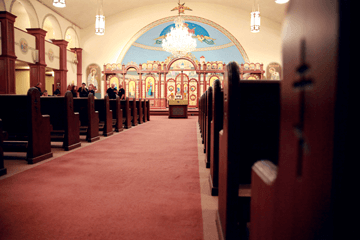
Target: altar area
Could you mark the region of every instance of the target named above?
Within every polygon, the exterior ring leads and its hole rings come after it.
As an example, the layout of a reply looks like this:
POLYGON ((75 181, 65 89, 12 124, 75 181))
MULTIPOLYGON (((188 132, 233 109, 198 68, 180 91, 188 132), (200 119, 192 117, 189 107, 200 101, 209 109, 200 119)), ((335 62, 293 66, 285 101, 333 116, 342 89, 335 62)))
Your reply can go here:
MULTIPOLYGON (((167 115, 169 108, 169 101, 175 100, 175 96, 182 95, 182 100, 186 101, 189 112, 194 112, 190 115, 197 115, 198 103, 199 98, 213 83, 218 78, 223 86, 225 62, 219 61, 206 62, 205 57, 200 57, 200 61, 190 53, 183 57, 177 58, 170 56, 162 62, 158 61, 149 61, 139 64, 132 62, 126 64, 108 64, 104 65, 103 75, 106 89, 114 83, 117 88, 121 85, 125 89, 126 97, 131 98, 145 98, 150 100, 150 105, 152 113, 159 115, 167 115)), ((257 63, 246 63, 244 64, 239 64, 242 79, 264 79, 264 75, 263 64, 257 63)))

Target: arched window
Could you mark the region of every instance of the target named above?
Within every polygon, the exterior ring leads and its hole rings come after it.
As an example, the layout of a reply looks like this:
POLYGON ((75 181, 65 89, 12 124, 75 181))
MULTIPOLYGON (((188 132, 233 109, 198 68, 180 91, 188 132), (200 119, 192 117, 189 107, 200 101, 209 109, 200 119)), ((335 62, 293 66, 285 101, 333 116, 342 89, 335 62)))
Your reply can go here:
POLYGON ((77 35, 75 31, 72 27, 70 27, 66 30, 65 35, 65 40, 69 42, 68 43, 67 48, 69 49, 77 47, 79 47, 79 41, 77 35))
POLYGON ((28 13, 25 8, 23 4, 19 1, 14 1, 12 6, 11 13, 17 16, 14 26, 25 31, 26 31, 26 28, 31 28, 30 20, 29 17, 28 13))
POLYGON ((43 27, 42 27, 47 33, 45 39, 45 40, 54 39, 62 39, 61 29, 58 20, 52 15, 50 14, 46 16, 43 22, 43 27))

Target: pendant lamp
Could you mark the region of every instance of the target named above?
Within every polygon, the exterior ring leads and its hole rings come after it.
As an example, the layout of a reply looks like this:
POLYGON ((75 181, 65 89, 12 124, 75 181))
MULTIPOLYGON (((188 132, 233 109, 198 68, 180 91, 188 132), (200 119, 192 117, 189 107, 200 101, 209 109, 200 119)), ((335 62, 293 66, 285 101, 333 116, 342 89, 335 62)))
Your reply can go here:
POLYGON ((258 6, 258 10, 256 11, 254 6, 252 13, 251 11, 251 32, 254 33, 258 33, 260 30, 260 17, 259 4, 258 6))
POLYGON ((194 37, 192 32, 190 32, 188 27, 184 20, 179 14, 184 14, 184 10, 192 10, 184 5, 186 4, 180 4, 179 0, 178 7, 174 7, 172 11, 177 10, 178 12, 178 17, 176 17, 174 22, 175 24, 175 28, 171 28, 169 33, 167 33, 165 38, 162 43, 162 48, 166 51, 170 53, 175 57, 182 57, 195 50, 197 45, 194 37))
POLYGON ((53 0, 53 6, 60 8, 62 8, 66 7, 66 5, 65 0, 53 0))
POLYGON ((104 35, 105 31, 105 17, 103 11, 103 0, 98 0, 98 7, 96 16, 95 25, 95 34, 98 35, 104 35))
POLYGON ((283 4, 289 2, 289 0, 275 0, 275 3, 279 4, 283 4))

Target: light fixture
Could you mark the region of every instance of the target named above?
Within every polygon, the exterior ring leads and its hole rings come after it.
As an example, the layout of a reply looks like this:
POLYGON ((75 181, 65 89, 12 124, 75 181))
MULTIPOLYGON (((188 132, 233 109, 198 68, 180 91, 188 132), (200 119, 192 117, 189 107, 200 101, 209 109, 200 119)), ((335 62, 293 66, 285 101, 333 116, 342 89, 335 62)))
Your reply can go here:
POLYGON ((258 4, 258 9, 256 12, 255 7, 253 7, 253 11, 251 13, 251 32, 254 33, 258 33, 260 30, 260 15, 259 6, 258 4))
POLYGON ((103 11, 103 0, 98 0, 98 7, 96 16, 95 27, 95 34, 100 35, 104 35, 105 31, 105 17, 103 11))
POLYGON ((66 7, 66 5, 65 0, 53 0, 53 4, 55 7, 62 8, 66 7))
POLYGON ((185 23, 183 18, 181 18, 180 13, 184 13, 184 10, 192 10, 179 2, 177 7, 172 10, 178 10, 178 17, 174 20, 175 28, 171 28, 170 32, 166 34, 166 36, 163 41, 162 46, 164 50, 170 53, 175 57, 180 57, 184 56, 188 53, 194 51, 196 48, 196 39, 194 38, 192 33, 190 33, 188 28, 185 23))
POLYGON ((289 2, 289 0, 275 0, 275 3, 279 4, 283 4, 289 2))
POLYGON ((74 59, 73 61, 76 65, 78 63, 77 54, 76 48, 75 46, 74 55, 74 59))

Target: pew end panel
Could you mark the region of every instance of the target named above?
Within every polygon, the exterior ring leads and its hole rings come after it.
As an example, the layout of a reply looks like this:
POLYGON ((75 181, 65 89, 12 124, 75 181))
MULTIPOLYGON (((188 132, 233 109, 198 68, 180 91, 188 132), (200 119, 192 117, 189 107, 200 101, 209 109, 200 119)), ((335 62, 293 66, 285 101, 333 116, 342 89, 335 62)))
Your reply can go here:
POLYGON ((275 165, 270 161, 266 160, 262 160, 255 163, 252 168, 252 190, 251 205, 250 209, 251 209, 250 215, 251 223, 250 240, 273 240, 273 228, 274 206, 274 185, 277 175, 278 170, 276 165, 275 165))
POLYGON ((123 125, 126 119, 124 118, 123 117, 123 110, 121 109, 121 105, 120 98, 117 94, 116 99, 111 99, 109 100, 110 106, 110 108, 112 111, 113 126, 116 132, 120 132, 123 131, 123 125))
POLYGON ((135 98, 131 100, 129 100, 129 102, 131 111, 132 121, 132 126, 137 126, 138 124, 138 118, 136 104, 136 100, 135 98))
POLYGON ((0 118, 0 176, 7 174, 7 169, 5 168, 4 161, 3 146, 3 142, 5 138, 6 133, 4 132, 3 131, 2 125, 2 121, 0 118))
POLYGON ((99 132, 99 112, 95 110, 95 101, 94 96, 91 92, 88 97, 87 105, 89 110, 88 113, 89 128, 88 130, 87 141, 90 142, 96 141, 100 139, 99 132))
POLYGON ((113 127, 112 129, 113 123, 113 113, 111 109, 110 111, 110 104, 108 94, 106 94, 103 99, 94 99, 95 103, 95 109, 98 113, 99 121, 99 130, 102 130, 104 136, 109 136, 113 134, 113 127))
POLYGON ((218 189, 219 183, 218 185, 219 167, 219 132, 223 127, 223 93, 221 89, 221 84, 219 80, 215 80, 214 84, 213 95, 212 113, 211 130, 210 151, 210 175, 209 177, 211 192, 213 196, 218 196, 218 189))
POLYGON ((137 101, 136 99, 137 116, 138 120, 138 124, 142 124, 143 122, 143 110, 142 103, 142 99, 138 99, 137 101))
POLYGON ((143 99, 142 103, 143 109, 143 114, 144 112, 143 117, 143 122, 147 122, 148 120, 147 119, 148 111, 147 113, 147 108, 146 99, 143 99))
POLYGON ((150 100, 146 100, 146 104, 147 116, 147 121, 150 121, 150 100))
POLYGON ((30 118, 28 122, 29 136, 29 145, 27 155, 27 160, 29 164, 37 163, 38 162, 44 160, 53 156, 51 149, 51 132, 50 115, 42 115, 41 111, 40 92, 35 88, 30 88, 27 95, 28 99, 27 103, 28 105, 29 116, 30 118))
POLYGON ((131 128, 132 126, 132 119, 130 105, 129 98, 124 99, 126 100, 121 100, 120 102, 121 104, 121 108, 123 112, 123 118, 125 118, 124 124, 124 128, 127 129, 131 128))
POLYGON ((207 91, 207 99, 206 108, 207 106, 206 112, 205 125, 205 129, 206 135, 205 133, 206 138, 204 146, 206 150, 205 151, 205 162, 206 168, 210 168, 210 157, 211 137, 212 139, 211 131, 212 111, 212 102, 213 92, 213 88, 210 86, 207 91))

